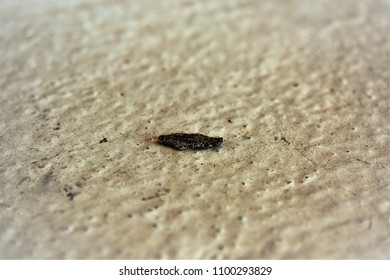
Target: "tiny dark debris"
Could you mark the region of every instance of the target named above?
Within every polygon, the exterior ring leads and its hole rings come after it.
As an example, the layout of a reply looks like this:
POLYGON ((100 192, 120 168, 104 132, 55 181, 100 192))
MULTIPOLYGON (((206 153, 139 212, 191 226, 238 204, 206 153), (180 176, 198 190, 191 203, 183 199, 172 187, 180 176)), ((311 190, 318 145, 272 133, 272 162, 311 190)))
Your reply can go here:
POLYGON ((69 199, 71 202, 74 198, 74 197, 80 194, 80 192, 76 192, 72 191, 72 186, 66 185, 65 186, 63 189, 63 190, 66 194, 66 195, 69 199))
POLYGON ((299 83, 295 82, 293 84, 294 87, 298 87, 299 85, 299 83))
POLYGON ((282 140, 287 143, 290 144, 290 142, 283 136, 282 135, 281 140, 282 140))
POLYGON ((77 192, 68 192, 66 196, 72 201, 74 198, 76 196, 80 193, 77 192))
POLYGON ((61 124, 59 123, 57 123, 55 127, 54 126, 53 130, 59 130, 61 128, 61 124))
POLYGON ((103 138, 103 139, 99 141, 100 145, 102 143, 106 143, 108 141, 106 137, 103 138))
POLYGON ((196 150, 206 149, 219 147, 223 142, 223 137, 211 137, 197 133, 190 134, 184 133, 174 133, 167 135, 160 135, 158 138, 158 142, 163 145, 179 150, 193 149, 196 150))
POLYGON ((232 123, 232 120, 230 119, 227 120, 229 121, 227 122, 232 123))

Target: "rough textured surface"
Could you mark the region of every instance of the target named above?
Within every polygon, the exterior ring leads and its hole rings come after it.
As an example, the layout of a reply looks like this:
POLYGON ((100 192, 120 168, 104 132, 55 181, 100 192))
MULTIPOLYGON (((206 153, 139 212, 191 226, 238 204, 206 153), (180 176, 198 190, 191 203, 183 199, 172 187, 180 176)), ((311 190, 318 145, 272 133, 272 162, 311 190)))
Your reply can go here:
POLYGON ((309 258, 390 258, 389 79, 389 5, 387 1, 143 1, 87 1, 1 0, 0 5, 0 50, 0 258, 28 259, 183 258, 187 259, 236 258, 296 259, 309 258), (178 152, 155 144, 150 138, 178 131, 222 136, 226 141, 220 150, 178 152))

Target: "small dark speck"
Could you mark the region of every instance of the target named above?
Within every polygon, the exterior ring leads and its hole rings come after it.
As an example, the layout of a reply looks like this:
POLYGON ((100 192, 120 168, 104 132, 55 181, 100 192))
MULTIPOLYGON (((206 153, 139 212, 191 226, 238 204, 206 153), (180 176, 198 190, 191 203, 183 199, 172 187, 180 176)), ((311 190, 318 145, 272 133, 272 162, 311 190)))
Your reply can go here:
POLYGON ((188 149, 199 150, 203 149, 216 148, 220 146, 223 142, 223 138, 219 137, 211 137, 197 133, 192 134, 182 133, 174 133, 167 135, 160 135, 158 138, 158 142, 163 145, 179 150, 184 150, 188 149))
POLYGON ((295 82, 292 84, 294 87, 298 87, 299 85, 299 83, 295 82))
POLYGON ((61 123, 57 123, 57 125, 52 129, 55 130, 59 130, 61 125, 59 124, 61 123))
POLYGON ((128 214, 127 216, 128 218, 132 218, 132 214, 128 214))
POLYGON ((282 135, 281 140, 282 140, 287 143, 290 144, 290 142, 283 136, 282 135))
POLYGON ((123 98, 124 94, 122 91, 120 94, 123 98))
POLYGON ((103 139, 99 141, 100 144, 108 142, 107 138, 105 136, 103 139))
POLYGON ((229 121, 227 122, 232 123, 232 120, 230 119, 227 120, 229 121))
POLYGON ((68 192, 66 196, 68 197, 71 202, 74 198, 76 196, 80 193, 77 192, 68 192))
POLYGON ((279 139, 276 135, 274 138, 275 141, 278 141, 279 139))

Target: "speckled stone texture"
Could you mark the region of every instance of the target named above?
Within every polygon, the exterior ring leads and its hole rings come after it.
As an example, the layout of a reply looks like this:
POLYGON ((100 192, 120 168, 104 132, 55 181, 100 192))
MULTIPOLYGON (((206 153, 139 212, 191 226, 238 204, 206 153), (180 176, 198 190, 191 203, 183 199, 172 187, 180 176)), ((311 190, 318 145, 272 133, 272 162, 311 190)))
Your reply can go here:
POLYGON ((97 1, 1 0, 0 8, 0 259, 341 259, 390 258, 390 153, 389 82, 390 78, 389 1, 314 1, 126 1, 104 0, 97 1), (219 150, 178 151, 156 144, 156 136, 175 132, 198 133, 225 138, 223 146, 219 150))

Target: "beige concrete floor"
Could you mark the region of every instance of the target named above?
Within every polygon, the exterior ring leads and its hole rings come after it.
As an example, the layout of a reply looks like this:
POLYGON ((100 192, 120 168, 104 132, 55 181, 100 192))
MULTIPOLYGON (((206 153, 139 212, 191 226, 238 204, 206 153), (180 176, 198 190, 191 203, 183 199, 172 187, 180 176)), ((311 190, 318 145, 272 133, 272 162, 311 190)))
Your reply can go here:
POLYGON ((1 0, 0 8, 0 258, 7 259, 308 259, 390 258, 389 79, 389 1, 249 1, 125 1, 105 0, 97 1, 1 0), (217 150, 179 152, 156 144, 152 138, 170 132, 195 132, 224 137, 224 146, 217 150))

